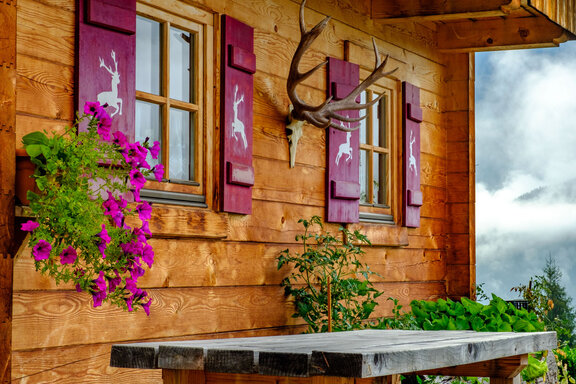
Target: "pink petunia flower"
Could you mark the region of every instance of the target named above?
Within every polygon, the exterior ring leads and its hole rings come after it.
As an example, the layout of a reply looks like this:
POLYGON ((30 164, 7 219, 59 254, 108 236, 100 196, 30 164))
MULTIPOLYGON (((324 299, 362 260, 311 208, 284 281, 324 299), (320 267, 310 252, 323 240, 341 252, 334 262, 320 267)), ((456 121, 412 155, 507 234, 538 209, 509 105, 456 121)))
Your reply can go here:
POLYGON ((32 252, 35 260, 38 261, 48 259, 50 255, 51 249, 52 249, 51 244, 44 240, 39 240, 37 244, 34 247, 32 252))
POLYGON ((152 144, 154 145, 149 149, 151 155, 153 159, 157 159, 159 155, 161 149, 159 141, 156 141, 152 144))
POLYGON ((60 255, 61 260, 61 264, 72 264, 76 261, 77 257, 77 251, 71 246, 67 247, 69 248, 64 249, 60 255))
POLYGON ((20 226, 23 231, 33 232, 32 231, 39 227, 39 223, 30 220, 20 226))
POLYGON ((157 181, 161 182, 163 178, 164 174, 164 168, 163 164, 157 164, 154 168, 154 175, 157 181))

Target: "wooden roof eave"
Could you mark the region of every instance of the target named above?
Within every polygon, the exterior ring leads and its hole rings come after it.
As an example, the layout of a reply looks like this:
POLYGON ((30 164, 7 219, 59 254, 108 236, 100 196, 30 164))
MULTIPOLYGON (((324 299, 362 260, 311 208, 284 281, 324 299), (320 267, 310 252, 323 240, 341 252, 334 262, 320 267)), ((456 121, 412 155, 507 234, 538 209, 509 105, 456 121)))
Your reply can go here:
MULTIPOLYGON (((437 48, 443 52, 467 52, 552 47, 557 46, 566 41, 576 39, 574 34, 568 27, 574 23, 561 23, 555 20, 569 21, 574 18, 567 14, 560 18, 556 13, 549 18, 542 8, 533 3, 538 0, 430 0, 424 3, 419 0, 371 0, 372 18, 377 22, 383 23, 420 22, 433 21, 437 26, 437 48)), ((574 2, 574 0, 558 0, 568 2, 574 2)))
POLYGON ((438 49, 444 52, 469 52, 550 47, 555 47, 562 43, 576 38, 572 33, 543 16, 533 17, 487 19, 481 20, 468 20, 438 24, 438 49))

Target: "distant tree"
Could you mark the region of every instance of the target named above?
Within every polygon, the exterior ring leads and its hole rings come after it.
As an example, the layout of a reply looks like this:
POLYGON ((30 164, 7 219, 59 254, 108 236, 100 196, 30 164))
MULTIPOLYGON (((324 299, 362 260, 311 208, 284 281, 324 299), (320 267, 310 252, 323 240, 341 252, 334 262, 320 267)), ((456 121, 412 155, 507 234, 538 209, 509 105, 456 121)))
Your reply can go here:
POLYGON ((546 259, 546 264, 543 270, 543 275, 539 275, 531 278, 528 286, 522 285, 511 289, 521 293, 524 299, 528 301, 529 309, 533 310, 541 319, 546 324, 547 329, 556 331, 560 342, 572 346, 576 346, 576 336, 574 332, 576 325, 576 313, 571 304, 573 299, 567 294, 565 287, 561 283, 562 273, 560 269, 550 254, 546 259))

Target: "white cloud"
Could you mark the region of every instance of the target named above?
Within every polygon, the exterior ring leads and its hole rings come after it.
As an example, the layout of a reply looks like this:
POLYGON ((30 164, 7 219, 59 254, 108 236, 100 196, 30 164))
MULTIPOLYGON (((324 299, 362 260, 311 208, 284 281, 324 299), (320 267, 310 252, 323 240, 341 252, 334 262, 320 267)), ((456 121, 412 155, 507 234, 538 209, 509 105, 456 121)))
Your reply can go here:
POLYGON ((483 55, 477 59, 476 94, 476 122, 477 184, 476 189, 477 281, 486 283, 487 290, 508 298, 514 297, 508 290, 513 286, 527 282, 530 277, 542 273, 546 257, 551 254, 562 269, 564 282, 569 294, 576 297, 576 252, 576 184, 576 52, 576 45, 566 44, 563 49, 498 52, 483 55))

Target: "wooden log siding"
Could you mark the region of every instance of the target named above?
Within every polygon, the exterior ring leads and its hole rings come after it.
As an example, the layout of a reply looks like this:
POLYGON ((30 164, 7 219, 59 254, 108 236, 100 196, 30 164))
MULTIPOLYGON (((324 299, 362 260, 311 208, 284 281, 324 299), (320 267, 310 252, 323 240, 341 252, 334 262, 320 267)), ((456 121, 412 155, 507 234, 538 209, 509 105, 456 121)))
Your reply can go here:
MULTIPOLYGON (((195 2, 204 9, 231 16, 255 28, 256 72, 254 76, 254 160, 253 214, 244 216, 203 209, 155 205, 150 226, 155 235, 156 263, 142 281, 154 298, 151 316, 123 313, 106 306, 93 309, 89 297, 76 293, 72 286, 58 286, 35 271, 29 250, 23 250, 14 262, 13 381, 31 383, 110 383, 128 380, 130 371, 107 367, 105 351, 109 344, 141 340, 181 340, 187 338, 210 338, 302 332, 302 321, 291 319, 292 309, 278 284, 288 271, 277 271, 275 258, 282 249, 302 250, 293 237, 303 231, 297 219, 324 214, 325 132, 306 124, 298 150, 297 168, 289 170, 285 123, 289 102, 284 88, 291 57, 299 41, 298 2, 291 0, 202 0, 195 2)), ((399 67, 393 79, 409 81, 421 88, 422 127, 421 180, 424 197, 420 228, 409 229, 398 226, 361 223, 349 226, 366 233, 373 243, 363 260, 384 277, 375 279, 378 288, 385 290, 376 315, 391 314, 391 303, 384 298, 393 296, 406 306, 411 299, 428 299, 469 294, 471 282, 464 278, 473 265, 470 237, 473 232, 473 214, 461 206, 471 207, 473 175, 466 172, 470 165, 460 163, 473 160, 469 93, 473 65, 466 54, 453 56, 437 52, 435 38, 437 29, 432 23, 387 25, 370 20, 370 2, 353 0, 308 0, 306 17, 309 27, 329 14, 333 17, 329 28, 322 34, 302 60, 303 71, 330 56, 360 64, 362 78, 374 62, 369 39, 374 34, 382 54, 390 53, 390 67, 399 67)), ((75 0, 18 0, 17 27, 17 65, 16 140, 35 129, 60 130, 73 119, 75 0)), ((299 96, 316 105, 325 99, 325 73, 322 69, 299 88, 299 96)), ((137 382, 162 382, 158 371, 134 376, 137 382)), ((184 1, 161 0, 174 14, 181 14, 184 1)), ((138 6, 158 7, 158 0, 140 0, 138 6)), ((212 152, 218 154, 217 136, 212 135, 212 152)), ((217 191, 208 190, 207 202, 214 201, 217 191)), ((325 227, 335 234, 339 225, 330 223, 325 227)), ((218 122, 218 104, 216 99, 213 121, 218 122)), ((213 124, 206 131, 219 132, 213 124)), ((217 78, 211 81, 219 89, 217 78)))

